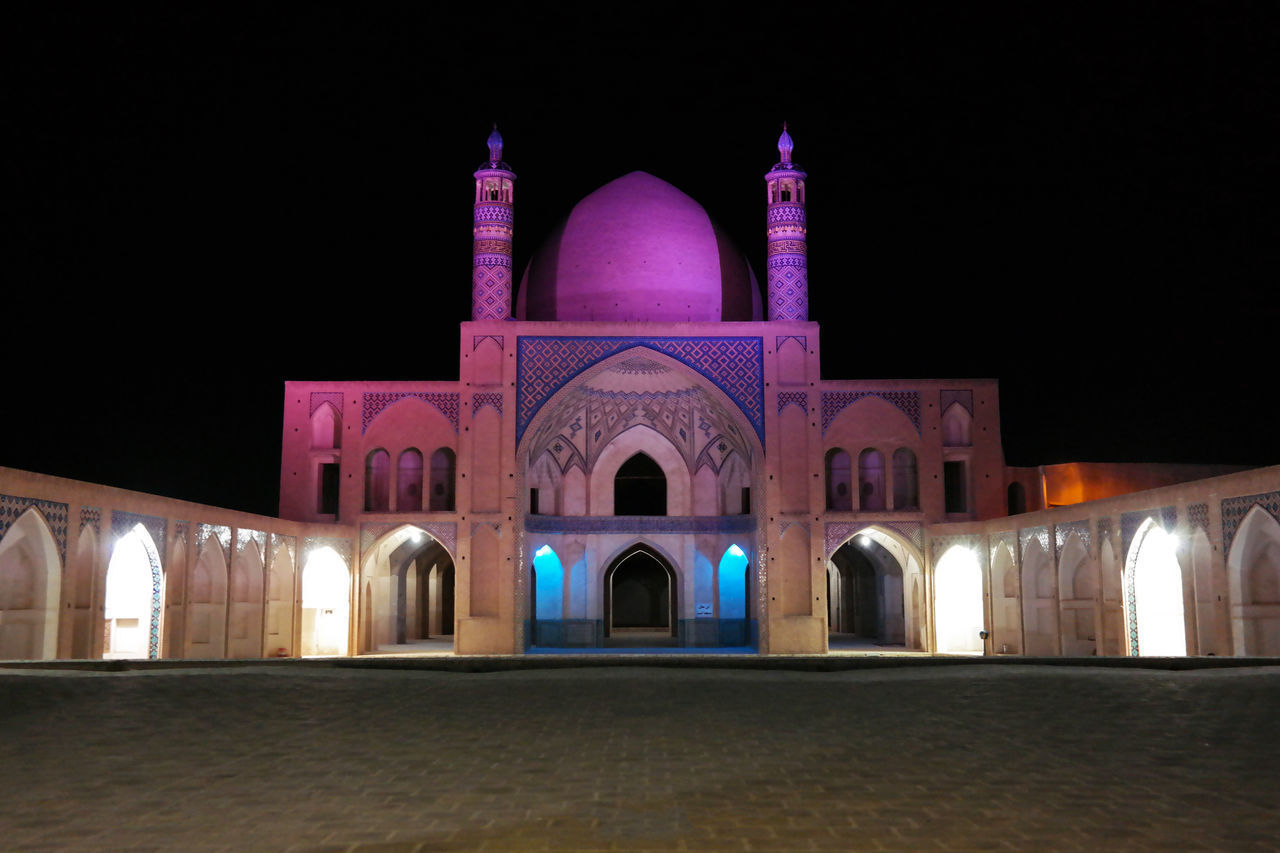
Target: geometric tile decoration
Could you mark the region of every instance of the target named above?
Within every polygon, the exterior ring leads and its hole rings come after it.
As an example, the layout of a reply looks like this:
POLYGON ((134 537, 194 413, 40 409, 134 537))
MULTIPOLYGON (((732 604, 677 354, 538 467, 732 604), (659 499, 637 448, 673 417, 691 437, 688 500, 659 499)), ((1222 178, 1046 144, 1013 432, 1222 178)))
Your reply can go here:
MULTIPOLYGON (((752 454, 737 424, 738 418, 718 400, 699 387, 667 391, 611 391, 582 387, 577 392, 544 406, 539 415, 540 421, 527 446, 530 459, 538 459, 547 453, 564 474, 576 464, 585 472, 591 471, 600 454, 623 432, 637 425, 647 426, 667 438, 680 453, 691 471, 697 472, 705 463, 718 473, 729 456, 735 452, 749 465, 752 454)), ((622 364, 641 360, 633 357, 622 364)))
POLYGON ((164 553, 167 519, 115 510, 112 513, 112 535, 117 540, 131 531, 140 523, 148 533, 158 553, 164 553))
POLYGON ((1018 537, 1016 531, 1005 531, 989 535, 991 565, 994 565, 999 547, 1007 548, 1015 566, 1020 556, 1020 550, 1018 546, 1018 537))
MULTIPOLYGON (((1111 540, 1112 530, 1112 520, 1109 516, 1105 516, 1098 519, 1097 524, 1097 537, 1100 549, 1103 543, 1111 540)), ((1101 555, 1101 550, 1098 554, 1101 555)))
POLYGON ((315 411, 323 404, 328 403, 333 406, 341 415, 344 398, 343 392, 337 391, 331 392, 312 392, 310 395, 310 410, 309 415, 314 415, 315 411))
POLYGON ((102 511, 99 507, 81 506, 80 513, 80 530, 82 531, 86 526, 91 527, 97 535, 101 536, 101 523, 102 511))
POLYGON ((824 535, 825 554, 828 558, 846 542, 861 531, 873 527, 890 529, 898 533, 919 551, 923 551, 923 524, 919 522, 898 522, 876 521, 872 523, 862 522, 829 522, 825 524, 824 535))
POLYGON ((1208 509, 1207 503, 1197 503, 1186 506, 1188 525, 1193 530, 1198 528, 1208 534, 1209 530, 1208 509))
POLYGON ((141 524, 150 536, 150 541, 145 537, 139 538, 148 556, 152 575, 151 608, 148 642, 148 658, 159 659, 160 653, 161 595, 163 583, 163 574, 159 554, 164 548, 166 520, 162 518, 131 513, 116 510, 112 512, 112 528, 113 538, 117 540, 141 524))
POLYGON ((1127 554, 1134 535, 1145 520, 1151 518, 1160 524, 1166 532, 1173 532, 1176 527, 1177 516, 1175 506, 1166 506, 1161 508, 1121 513, 1121 555, 1127 554))
POLYGON ((224 560, 230 563, 231 527, 224 525, 202 524, 197 526, 197 550, 201 551, 209 539, 215 539, 220 545, 222 549, 224 560))
POLYGON ((932 564, 936 567, 940 556, 953 547, 958 546, 966 548, 972 551, 980 564, 984 562, 985 554, 982 545, 982 536, 978 534, 963 534, 935 537, 931 537, 929 542, 932 564))
POLYGON ((798 526, 804 529, 807 536, 808 530, 808 522, 792 521, 784 521, 779 523, 779 538, 783 537, 788 529, 794 526, 798 526))
POLYGON ((778 394, 777 405, 779 415, 788 405, 794 405, 799 407, 802 413, 807 413, 807 396, 806 392, 781 392, 778 394))
POLYGON ((763 343, 760 337, 563 337, 521 336, 517 343, 517 369, 516 398, 517 412, 516 439, 518 443, 533 418, 549 398, 585 369, 622 350, 638 346, 648 348, 681 362, 712 382, 738 406, 764 443, 764 420, 763 343))
POLYGON ((259 553, 265 560, 267 556, 265 551, 266 543, 266 533, 264 532, 238 528, 236 531, 236 554, 242 553, 249 542, 251 541, 257 544, 259 553))
POLYGON ((1255 505, 1260 506, 1275 518, 1280 521, 1280 492, 1269 492, 1223 499, 1220 503, 1223 529, 1223 556, 1230 554, 1231 546, 1239 526, 1251 508, 1255 505))
POLYGON ((714 516, 567 516, 525 515, 525 526, 527 532, 551 534, 606 533, 634 534, 639 533, 724 533, 731 534, 750 533, 756 531, 756 517, 752 515, 714 516))
MULTIPOLYGON (((409 525, 422 530, 446 548, 450 555, 456 555, 457 524, 452 522, 415 522, 409 525)), ((376 541, 392 530, 406 526, 404 522, 394 522, 390 523, 363 523, 360 528, 360 549, 362 554, 368 552, 376 541)))
POLYGON ((504 349, 504 336, 500 335, 478 335, 473 337, 473 352, 485 339, 490 339, 496 342, 500 349, 504 349))
POLYGON ((1047 526, 1038 526, 1019 530, 1019 555, 1021 563, 1021 556, 1025 555, 1028 542, 1033 538, 1037 539, 1041 547, 1047 554, 1051 552, 1049 541, 1049 531, 1047 526))
POLYGON ((775 351, 779 350, 787 340, 793 340, 797 341, 803 350, 807 352, 807 336, 801 335, 788 335, 784 336, 776 336, 775 341, 775 351))
POLYGON ((271 536, 271 552, 274 560, 274 556, 279 550, 282 547, 286 548, 291 561, 296 565, 296 537, 272 533, 271 536))
POLYGON ((303 567, 305 567, 306 561, 314 551, 327 547, 332 549, 342 558, 349 570, 351 566, 350 540, 344 538, 314 537, 308 537, 304 539, 303 552, 303 567))
POLYGON ((458 429, 459 409, 459 394, 455 392, 368 392, 363 395, 362 422, 362 435, 366 432, 373 420, 386 408, 399 400, 412 397, 424 401, 438 409, 451 423, 456 433, 458 429))
POLYGON ((61 562, 65 567, 66 557, 69 509, 68 504, 8 495, 0 495, 0 539, 9 527, 21 517, 26 510, 34 507, 42 516, 48 526, 57 546, 61 562))
POLYGON ((503 412, 503 395, 500 391, 491 393, 473 393, 473 400, 472 411, 473 417, 483 406, 488 406, 494 409, 500 417, 503 412))
POLYGON ((1066 540, 1073 533, 1077 534, 1087 553, 1091 550, 1090 536, 1091 532, 1091 526, 1088 520, 1063 523, 1055 525, 1055 538, 1056 550, 1055 559, 1060 556, 1066 540))
POLYGON ((966 409, 971 416, 973 415, 973 390, 941 390, 939 411, 944 412, 954 403, 959 402, 962 407, 966 409))
POLYGON ((884 400, 899 409, 911 420, 917 431, 921 432, 921 410, 920 395, 918 391, 830 391, 821 393, 822 422, 824 435, 831 424, 842 410, 853 403, 865 397, 876 397, 884 400))

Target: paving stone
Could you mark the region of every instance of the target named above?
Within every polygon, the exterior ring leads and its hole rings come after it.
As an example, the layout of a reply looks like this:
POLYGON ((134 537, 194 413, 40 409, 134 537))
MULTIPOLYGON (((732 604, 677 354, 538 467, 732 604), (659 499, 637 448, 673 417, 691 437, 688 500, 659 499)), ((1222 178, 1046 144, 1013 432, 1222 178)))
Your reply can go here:
POLYGON ((304 668, 168 669, 161 672, 0 672, 0 833, 6 850, 286 850, 310 853, 475 850, 1070 850, 1275 849, 1280 826, 1280 674, 1273 669, 1184 671, 1007 666, 818 672, 626 668, 473 673, 304 668))

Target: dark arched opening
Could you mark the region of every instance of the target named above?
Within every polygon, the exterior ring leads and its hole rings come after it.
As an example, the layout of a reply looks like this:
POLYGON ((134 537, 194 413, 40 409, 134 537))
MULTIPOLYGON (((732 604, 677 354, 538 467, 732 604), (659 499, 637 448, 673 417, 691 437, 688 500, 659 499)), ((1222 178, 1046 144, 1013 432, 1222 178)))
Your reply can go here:
POLYGON ((611 645, 673 645, 678 634, 677 578, 673 568, 657 552, 645 545, 635 545, 615 559, 606 571, 604 579, 604 632, 611 645))
POLYGON ((1008 515, 1015 515, 1025 513, 1027 509, 1026 492, 1024 486, 1018 482, 1012 482, 1007 489, 1008 515))
POLYGON ((667 487, 665 474, 660 466, 650 457, 643 453, 636 453, 623 463, 616 473, 614 481, 614 514, 632 516, 663 516, 667 514, 667 487))
POLYGON ((425 536, 414 536, 402 543, 392 554, 390 559, 396 583, 395 622, 395 643, 400 644, 453 634, 454 612, 454 568, 452 559, 447 550, 436 540, 425 536))

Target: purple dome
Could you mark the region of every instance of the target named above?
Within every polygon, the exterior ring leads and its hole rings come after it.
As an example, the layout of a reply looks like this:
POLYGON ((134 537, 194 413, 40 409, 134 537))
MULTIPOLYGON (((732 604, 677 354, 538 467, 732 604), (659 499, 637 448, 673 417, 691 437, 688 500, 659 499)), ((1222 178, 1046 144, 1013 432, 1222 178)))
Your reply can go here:
POLYGON ((763 318, 759 288, 747 260, 697 202, 673 186, 649 174, 637 171, 612 181, 581 200, 531 259, 521 282, 515 316, 523 320, 678 322, 683 321, 749 321, 763 318))

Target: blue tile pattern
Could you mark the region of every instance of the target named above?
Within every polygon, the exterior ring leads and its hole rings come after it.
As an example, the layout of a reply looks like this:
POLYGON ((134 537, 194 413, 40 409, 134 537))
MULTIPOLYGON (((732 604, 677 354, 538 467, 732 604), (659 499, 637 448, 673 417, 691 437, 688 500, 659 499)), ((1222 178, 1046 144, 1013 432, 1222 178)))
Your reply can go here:
POLYGON ((458 392, 368 392, 363 394, 362 407, 362 435, 366 432, 376 417, 389 406, 405 398, 414 398, 419 399, 435 407, 448 419, 456 433, 458 429, 460 397, 458 392))
POLYGON ((10 526, 15 522, 29 509, 34 508, 39 512, 48 526, 55 541, 61 562, 65 567, 66 559, 69 509, 67 504, 18 496, 0 495, 0 539, 5 534, 10 526))
POLYGON ((1019 546, 1018 551, 1020 564, 1026 552, 1027 545, 1032 538, 1036 539, 1043 550, 1048 554, 1052 554, 1049 541, 1049 529, 1047 525, 1019 529, 1019 546))
POLYGON ((322 405, 326 403, 332 404, 340 415, 343 411, 342 407, 344 400, 343 392, 339 391, 332 391, 328 392, 312 392, 310 395, 310 405, 309 416, 314 414, 317 409, 322 405))
POLYGON ((794 405, 799 407, 802 413, 807 415, 808 411, 807 402, 807 392, 779 392, 777 396, 777 411, 780 415, 786 407, 790 405, 794 405))
POLYGON ((101 527, 102 511, 100 507, 82 506, 80 510, 80 525, 79 529, 82 531, 87 527, 91 527, 96 535, 101 535, 101 527))
POLYGON ((473 393, 472 410, 473 417, 483 406, 488 406, 494 409, 501 418, 503 411, 503 394, 500 392, 491 392, 487 393, 473 393))
POLYGON ((1220 503, 1223 534, 1223 554, 1228 555, 1240 524, 1253 506, 1257 505, 1261 507, 1275 518, 1280 519, 1280 492, 1269 492, 1223 499, 1220 503))
POLYGON ((970 388, 962 390, 940 390, 940 406, 939 411, 944 412, 954 403, 959 402, 961 406, 967 410, 971 417, 974 415, 973 392, 970 388))
POLYGON ((1188 525, 1193 530, 1197 527, 1208 534, 1209 530, 1208 507, 1207 503, 1189 504, 1186 508, 1188 525))
POLYGON ((351 544, 348 539, 335 537, 306 537, 304 541, 302 566, 305 566, 306 561, 313 552, 326 547, 330 548, 342 558, 349 571, 352 567, 351 550, 351 544))
POLYGON ((610 356, 629 348, 644 347, 682 362, 720 388, 742 410, 764 444, 764 420, 763 343, 760 337, 558 337, 524 336, 517 341, 516 438, 518 443, 538 411, 554 394, 586 369, 610 356))
POLYGON ((807 336, 801 335, 785 335, 781 336, 775 336, 775 352, 779 351, 785 342, 789 340, 793 340, 797 341, 803 350, 807 352, 807 336))
POLYGON ((202 524, 197 527, 197 552, 203 549, 207 540, 211 538, 216 539, 222 549, 224 560, 229 566, 230 559, 231 527, 223 525, 202 524))
POLYGON ((525 515, 524 526, 527 532, 552 534, 621 533, 753 533, 756 529, 756 515, 718 516, 567 516, 525 515))
POLYGON ((1087 520, 1068 522, 1055 525, 1055 542, 1056 548, 1055 559, 1061 556, 1062 550, 1068 537, 1074 532, 1079 538, 1087 553, 1092 554, 1091 535, 1091 523, 1087 520))
POLYGON ((860 531, 873 527, 885 528, 896 532, 919 551, 923 551, 924 537, 922 523, 911 521, 900 522, 888 521, 876 521, 872 523, 862 522, 827 522, 824 528, 824 541, 825 553, 828 558, 846 542, 860 531))
POLYGON ((866 397, 876 397, 886 401, 900 410, 910 419, 919 434, 921 427, 921 408, 920 393, 916 391, 872 391, 826 391, 821 393, 822 427, 824 436, 831 424, 843 409, 855 402, 866 397))

